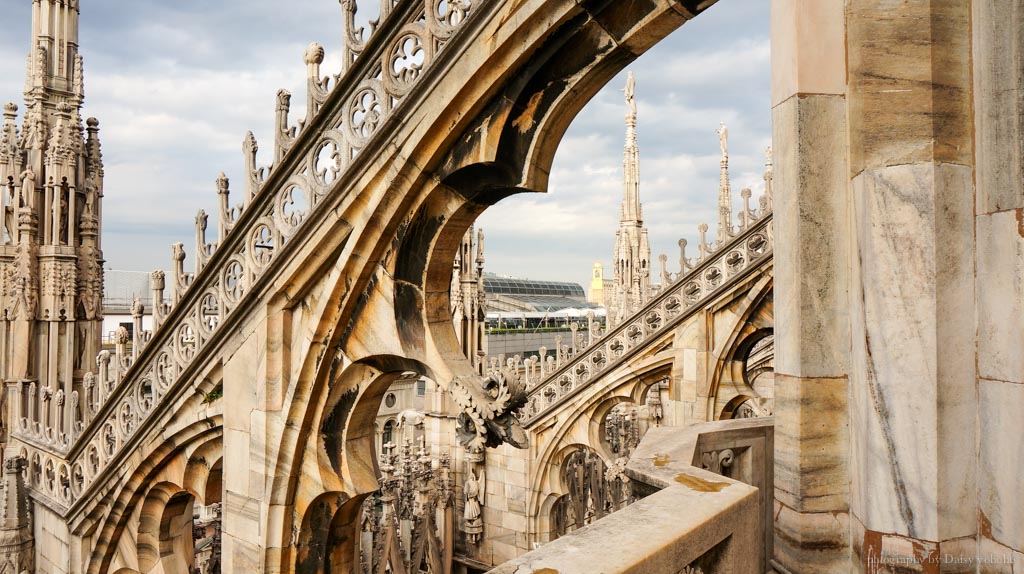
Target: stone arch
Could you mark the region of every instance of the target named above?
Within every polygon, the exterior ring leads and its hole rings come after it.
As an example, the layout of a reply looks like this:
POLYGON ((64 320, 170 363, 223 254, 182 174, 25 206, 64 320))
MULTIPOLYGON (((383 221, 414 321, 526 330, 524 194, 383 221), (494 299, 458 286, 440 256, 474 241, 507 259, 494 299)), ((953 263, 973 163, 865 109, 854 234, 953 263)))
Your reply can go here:
MULTIPOLYGON (((594 7, 567 0, 532 6, 507 24, 507 33, 485 55, 471 54, 449 66, 435 65, 424 73, 421 83, 441 82, 453 88, 432 106, 442 111, 421 127, 440 136, 418 134, 396 153, 410 161, 394 163, 386 178, 369 175, 363 179, 369 189, 358 201, 337 211, 339 221, 358 221, 361 227, 347 227, 345 238, 330 237, 317 252, 337 254, 335 261, 316 263, 328 267, 325 291, 319 299, 309 332, 310 347, 298 369, 292 396, 300 396, 312 406, 295 401, 281 414, 294 425, 282 433, 276 461, 271 462, 274 483, 272 505, 293 509, 282 523, 266 535, 267 546, 282 550, 268 553, 268 568, 290 568, 289 541, 294 522, 303 514, 297 503, 297 477, 318 464, 315 448, 309 447, 320 428, 316 422, 329 376, 318 359, 327 351, 342 347, 350 360, 359 361, 388 347, 429 367, 428 376, 442 385, 476 373, 462 355, 450 318, 448 296, 452 259, 466 229, 486 207, 513 193, 545 190, 551 163, 563 133, 577 113, 610 78, 659 40, 712 3, 705 1, 642 4, 624 12, 611 2, 594 7), (388 312, 401 316, 395 333, 381 332, 377 341, 355 335, 376 319, 389 319, 388 312), (480 81, 483 69, 493 81, 480 81)), ((411 107, 426 89, 415 91, 402 103, 411 107)), ((295 300, 291 292, 280 299, 295 300)), ((471 42, 473 35, 459 38, 471 42)))
POLYGON ((744 394, 738 394, 729 400, 724 407, 717 418, 720 420, 732 419, 740 406, 749 401, 754 401, 758 398, 752 394, 742 393, 744 394))
POLYGON ((143 502, 139 522, 136 546, 139 569, 143 574, 156 570, 164 572, 187 572, 193 558, 192 537, 192 519, 195 496, 180 486, 170 482, 161 482, 150 488, 143 502))
POLYGON ((596 406, 590 419, 591 423, 589 426, 590 445, 606 458, 610 460, 614 458, 614 454, 605 440, 607 417, 616 406, 627 404, 634 405, 638 404, 629 396, 613 396, 603 401, 596 406))
POLYGON ((607 457, 604 446, 591 446, 601 445, 598 414, 604 415, 617 404, 636 401, 653 380, 659 380, 671 372, 673 357, 670 351, 666 350, 651 357, 637 368, 610 373, 615 376, 607 384, 603 385, 604 391, 588 398, 583 404, 575 406, 572 416, 562 418, 549 431, 534 458, 529 477, 530 491, 527 502, 529 529, 531 533, 541 532, 542 524, 541 506, 545 500, 545 493, 557 491, 557 481, 552 482, 551 470, 559 465, 566 450, 581 446, 592 448, 607 457), (580 426, 583 420, 587 421, 586 426, 580 426))
POLYGON ((221 501, 221 494, 218 489, 222 484, 220 478, 222 472, 223 450, 223 441, 218 437, 202 444, 191 453, 186 466, 182 482, 183 488, 194 494, 202 505, 207 506, 221 501), (211 487, 218 491, 212 497, 211 487))
POLYGON ((757 280, 742 299, 736 303, 738 317, 717 352, 717 356, 710 384, 706 409, 707 420, 718 420, 724 412, 724 403, 728 403, 735 395, 747 393, 747 386, 744 369, 745 354, 764 334, 759 334, 774 328, 773 313, 773 277, 769 274, 757 280), (728 385, 735 391, 726 396, 722 396, 723 385, 728 385), (756 338, 751 337, 758 334, 756 338))
MULTIPOLYGON (((132 568, 132 564, 115 563, 115 558, 120 555, 120 560, 137 560, 138 544, 125 544, 124 537, 137 539, 141 524, 130 524, 135 508, 144 506, 154 488, 161 488, 163 494, 154 491, 154 502, 150 503, 151 515, 153 506, 163 495, 168 501, 175 492, 186 492, 194 498, 198 493, 184 487, 188 461, 196 450, 213 441, 222 442, 222 421, 220 414, 205 420, 187 425, 157 445, 135 466, 135 470, 105 496, 93 501, 96 515, 81 525, 78 535, 96 540, 84 571, 93 574, 108 573, 113 566, 132 568), (137 555, 127 556, 119 554, 126 550, 133 550, 137 555)), ((147 544, 159 556, 159 536, 156 541, 150 540, 147 544)))
MULTIPOLYGON (((329 558, 332 554, 331 539, 338 513, 351 500, 343 492, 333 491, 318 495, 308 506, 302 520, 296 547, 296 571, 323 574, 329 572, 329 558)), ((354 548, 351 555, 355 555, 354 548)))
POLYGON ((553 513, 556 505, 562 495, 552 493, 543 496, 540 501, 539 506, 539 511, 535 519, 536 528, 535 533, 538 539, 538 542, 545 543, 553 540, 552 535, 554 527, 553 513))
POLYGON ((581 444, 574 444, 561 450, 560 462, 555 468, 560 486, 558 492, 563 493, 554 500, 548 518, 551 529, 549 535, 554 538, 589 524, 612 511, 608 506, 611 493, 606 478, 609 460, 594 448, 581 444), (554 515, 561 512, 560 517, 554 515))
POLYGON ((403 378, 421 375, 428 369, 414 361, 392 357, 372 357, 345 367, 331 383, 319 426, 320 459, 342 482, 346 488, 341 490, 351 495, 371 493, 378 488, 378 479, 376 438, 373 431, 375 420, 384 396, 393 383, 403 378), (357 460, 360 464, 349 464, 357 460))
POLYGON ((319 493, 310 502, 296 504, 293 515, 301 533, 294 547, 294 562, 298 571, 309 572, 346 571, 355 555, 360 504, 366 495, 377 490, 379 473, 375 429, 375 419, 384 396, 395 381, 414 375, 418 377, 428 369, 414 361, 390 356, 377 356, 346 365, 339 360, 334 369, 322 404, 314 421, 317 430, 313 460, 317 462, 315 474, 304 471, 296 482, 296 488, 311 493, 319 493))

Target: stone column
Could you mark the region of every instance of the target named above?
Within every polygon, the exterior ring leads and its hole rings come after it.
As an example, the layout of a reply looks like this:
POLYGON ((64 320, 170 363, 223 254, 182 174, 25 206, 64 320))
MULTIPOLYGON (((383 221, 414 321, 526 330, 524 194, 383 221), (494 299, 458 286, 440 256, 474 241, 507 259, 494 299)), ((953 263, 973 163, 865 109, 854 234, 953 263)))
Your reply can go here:
POLYGON ((775 536, 773 565, 781 573, 849 573, 848 377, 849 373, 849 220, 850 198, 847 167, 847 125, 845 29, 843 3, 814 0, 773 0, 771 21, 773 133, 774 156, 775 308, 776 395, 775 412, 775 536))
MULTIPOLYGON (((1018 0, 973 0, 972 5, 973 70, 974 84, 976 215, 977 258, 975 291, 977 298, 978 327, 979 465, 978 469, 980 558, 993 557, 1000 561, 1012 554, 1016 571, 1024 572, 1024 492, 1018 471, 1024 466, 1024 443, 1018 439, 1022 428, 1020 414, 1024 408, 1024 212, 1024 30, 1024 10, 1018 0)), ((1009 571, 1007 564, 1001 562, 994 571, 1009 571)))
POLYGON ((853 201, 853 244, 850 304, 852 355, 850 374, 851 536, 857 571, 885 572, 898 562, 900 572, 947 572, 961 567, 947 559, 976 556, 977 515, 975 510, 976 476, 975 286, 970 3, 959 0, 910 1, 897 4, 880 0, 847 0, 850 172, 853 201))

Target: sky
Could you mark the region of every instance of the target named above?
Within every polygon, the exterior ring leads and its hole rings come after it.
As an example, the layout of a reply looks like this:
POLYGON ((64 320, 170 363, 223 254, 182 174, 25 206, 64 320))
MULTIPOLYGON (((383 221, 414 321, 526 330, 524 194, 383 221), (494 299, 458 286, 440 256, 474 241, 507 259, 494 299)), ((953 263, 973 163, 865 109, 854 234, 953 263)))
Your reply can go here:
MULTIPOLYGON (((292 117, 304 117, 305 70, 302 55, 313 40, 327 48, 323 74, 340 70, 342 12, 336 0, 174 0, 132 0, 129 11, 124 0, 85 0, 82 4, 80 50, 85 61, 86 116, 99 118, 105 166, 103 245, 108 269, 147 271, 170 267, 171 243, 184 242, 188 253, 194 249, 194 217, 199 208, 216 214, 216 178, 222 170, 231 178, 233 194, 241 193, 243 168, 241 141, 250 129, 261 143, 260 165, 270 164, 276 91, 282 87, 294 93, 292 117)), ((698 223, 707 222, 715 230, 719 165, 718 122, 727 123, 734 204, 739 209, 741 188, 752 187, 755 205, 763 185, 764 150, 770 143, 768 0, 722 0, 651 49, 610 82, 577 116, 557 151, 547 193, 515 195, 490 208, 478 221, 487 238, 487 271, 532 279, 575 281, 587 286, 594 261, 610 264, 622 195, 622 154, 625 106, 622 90, 627 70, 635 73, 643 210, 654 256, 668 254, 670 272, 678 260, 678 239, 686 237, 695 254, 698 223)), ((30 34, 31 0, 0 0, 5 17, 0 23, 0 101, 21 103, 30 34)))

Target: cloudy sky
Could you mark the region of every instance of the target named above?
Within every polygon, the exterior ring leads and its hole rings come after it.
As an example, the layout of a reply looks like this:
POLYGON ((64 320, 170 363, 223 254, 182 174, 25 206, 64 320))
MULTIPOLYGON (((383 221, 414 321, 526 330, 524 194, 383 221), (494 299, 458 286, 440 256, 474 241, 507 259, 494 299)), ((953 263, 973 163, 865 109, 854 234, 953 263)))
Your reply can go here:
MULTIPOLYGON (((262 165, 271 146, 275 92, 282 87, 295 93, 293 113, 303 116, 305 73, 301 54, 312 40, 328 49, 324 73, 340 68, 341 10, 336 0, 174 0, 132 0, 127 10, 125 0, 87 0, 82 3, 81 50, 85 59, 86 115, 99 118, 106 169, 104 247, 108 268, 145 271, 169 267, 171 242, 181 241, 192 251, 194 215, 200 207, 215 213, 215 178, 223 170, 232 180, 236 193, 241 191, 242 169, 241 140, 248 129, 262 142, 262 165)), ((732 180, 737 208, 740 188, 761 189, 765 147, 770 143, 768 4, 767 0, 724 0, 662 42, 628 68, 636 74, 641 162, 641 196, 654 254, 668 253, 670 263, 678 259, 677 239, 684 236, 695 246, 698 223, 715 221, 719 156, 716 129, 720 120, 729 125, 732 180)), ((515 196, 490 209, 480 220, 488 239, 487 269, 497 273, 539 279, 587 282, 593 261, 610 262, 621 197, 625 71, 598 94, 573 122, 556 156, 548 193, 515 196)), ((30 0, 1 0, 5 16, 0 25, 0 101, 20 102, 30 35, 30 0)))

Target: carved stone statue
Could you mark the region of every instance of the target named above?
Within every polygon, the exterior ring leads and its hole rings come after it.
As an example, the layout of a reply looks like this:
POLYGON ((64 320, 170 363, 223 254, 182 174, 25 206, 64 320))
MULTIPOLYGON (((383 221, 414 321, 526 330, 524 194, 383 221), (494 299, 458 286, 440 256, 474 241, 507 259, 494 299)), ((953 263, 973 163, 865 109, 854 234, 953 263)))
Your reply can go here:
POLYGON ((144 306, 141 299, 136 296, 133 300, 131 307, 131 315, 134 317, 139 317, 143 316, 144 312, 144 306))
POLYGON ((631 71, 627 76, 627 81, 625 89, 625 98, 631 113, 634 118, 636 114, 635 93, 635 80, 631 71))
POLYGON ((34 198, 36 186, 35 182, 36 178, 36 174, 30 166, 20 175, 22 181, 21 196, 19 206, 21 207, 34 208, 34 198))
POLYGON ((481 489, 485 482, 485 475, 483 470, 478 478, 471 468, 463 488, 465 498, 464 517, 465 520, 464 529, 467 535, 467 542, 474 545, 478 543, 482 537, 483 531, 483 527, 481 505, 480 499, 482 494, 481 489))
POLYGON ((723 158, 728 158, 728 129, 724 123, 725 122, 720 122, 720 128, 716 132, 719 136, 721 153, 723 158))

